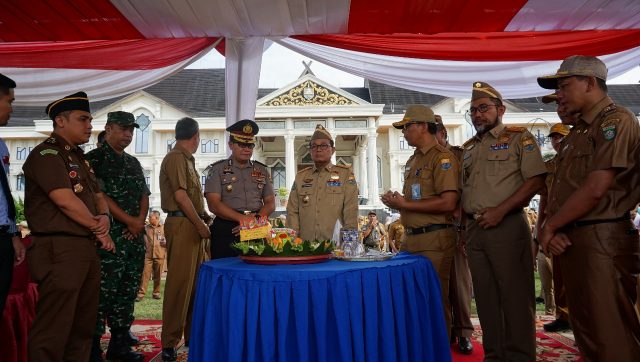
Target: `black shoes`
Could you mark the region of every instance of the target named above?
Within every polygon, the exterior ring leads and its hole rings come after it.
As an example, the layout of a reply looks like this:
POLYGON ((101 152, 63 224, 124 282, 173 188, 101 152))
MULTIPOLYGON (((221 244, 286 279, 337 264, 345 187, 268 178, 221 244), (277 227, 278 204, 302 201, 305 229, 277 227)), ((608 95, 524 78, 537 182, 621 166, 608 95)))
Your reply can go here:
POLYGON ((540 297, 536 297, 535 300, 537 304, 543 304, 545 303, 544 298, 540 297))
POLYGON ((124 338, 126 342, 127 342, 129 346, 135 346, 140 344, 140 341, 136 336, 132 334, 130 330, 125 334, 124 338))
POLYGON ((144 355, 139 352, 132 351, 130 346, 129 333, 129 329, 125 330, 112 330, 111 339, 106 354, 106 359, 111 360, 117 360, 123 362, 140 362, 144 361, 144 355))
POLYGON ((170 348, 163 348, 162 351, 162 360, 165 362, 171 362, 176 361, 177 357, 177 353, 175 348, 168 347, 170 348))
POLYGON ((559 319, 557 319, 549 323, 543 325, 543 329, 547 332, 558 332, 567 330, 571 329, 570 323, 567 321, 559 319))
POLYGON ((463 354, 467 355, 472 354, 473 350, 473 346, 469 337, 458 337, 458 350, 463 354))

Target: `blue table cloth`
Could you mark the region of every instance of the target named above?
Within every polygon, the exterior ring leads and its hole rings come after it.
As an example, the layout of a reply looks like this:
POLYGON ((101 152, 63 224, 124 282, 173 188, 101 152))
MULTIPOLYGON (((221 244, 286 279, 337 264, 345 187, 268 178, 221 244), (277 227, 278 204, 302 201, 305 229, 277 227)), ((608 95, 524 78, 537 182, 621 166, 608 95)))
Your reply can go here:
POLYGON ((200 268, 194 305, 189 354, 189 361, 319 361, 323 362, 356 361, 451 361, 451 356, 443 314, 438 276, 427 258, 405 254, 401 254, 389 260, 378 262, 348 262, 333 260, 321 264, 267 266, 247 264, 236 258, 219 259, 207 262, 200 268))

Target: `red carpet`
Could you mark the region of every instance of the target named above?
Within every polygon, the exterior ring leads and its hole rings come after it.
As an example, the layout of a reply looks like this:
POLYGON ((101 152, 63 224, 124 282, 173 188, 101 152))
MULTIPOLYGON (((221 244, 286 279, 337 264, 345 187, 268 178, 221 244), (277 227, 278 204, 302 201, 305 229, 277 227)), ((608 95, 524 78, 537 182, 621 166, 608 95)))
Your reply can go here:
MULTIPOLYGON (((537 361, 582 361, 572 339, 556 333, 548 333, 538 330, 536 335, 537 341, 537 361)), ((144 353, 146 357, 145 361, 152 361, 157 362, 161 361, 160 353, 161 353, 160 335, 161 331, 161 321, 149 320, 136 320, 132 329, 133 333, 141 340, 141 344, 133 348, 137 351, 144 353)), ((453 362, 478 362, 482 361, 484 356, 481 343, 482 339, 482 332, 478 325, 476 330, 473 335, 474 352, 470 355, 464 355, 457 352, 457 345, 451 345, 453 362)), ((178 351, 178 361, 187 361, 188 353, 188 348, 181 346, 178 351)), ((101 342, 105 351, 108 344, 109 335, 106 335, 101 342)))

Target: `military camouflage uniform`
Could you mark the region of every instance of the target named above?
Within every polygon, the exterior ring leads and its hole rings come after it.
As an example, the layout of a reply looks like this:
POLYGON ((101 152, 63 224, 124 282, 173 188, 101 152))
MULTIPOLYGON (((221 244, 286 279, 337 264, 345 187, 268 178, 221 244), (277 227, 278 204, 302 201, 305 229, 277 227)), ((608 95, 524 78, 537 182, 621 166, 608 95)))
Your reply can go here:
MULTIPOLYGON (((145 244, 142 233, 132 240, 128 240, 122 235, 128 226, 114 219, 109 233, 116 246, 115 253, 98 250, 101 258, 101 288, 97 322, 95 336, 101 336, 105 331, 105 317, 111 329, 128 330, 133 322, 134 305, 144 265, 145 249, 145 244)), ((142 167, 136 158, 126 153, 119 155, 105 142, 101 147, 90 152, 86 156, 94 170, 101 190, 129 215, 135 216, 139 215, 141 196, 151 194, 145 181, 142 167)))

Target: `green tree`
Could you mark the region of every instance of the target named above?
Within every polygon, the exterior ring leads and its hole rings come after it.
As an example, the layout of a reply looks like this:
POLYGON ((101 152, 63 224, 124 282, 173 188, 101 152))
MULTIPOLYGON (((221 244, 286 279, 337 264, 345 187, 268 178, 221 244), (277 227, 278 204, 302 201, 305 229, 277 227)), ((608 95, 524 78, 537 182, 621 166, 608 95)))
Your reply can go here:
POLYGON ((16 199, 18 200, 14 200, 14 203, 16 211, 16 223, 21 223, 19 222, 25 221, 24 208, 24 201, 21 199, 16 199))

